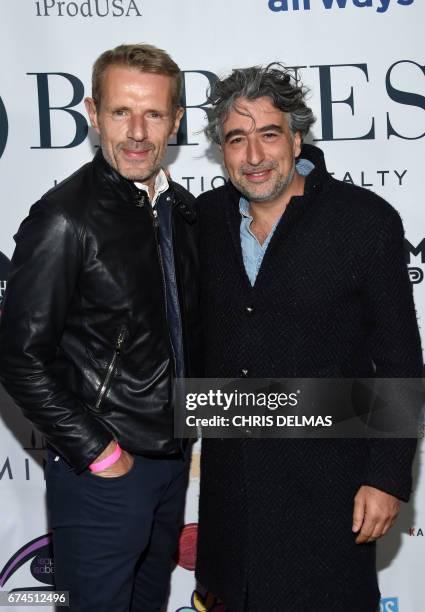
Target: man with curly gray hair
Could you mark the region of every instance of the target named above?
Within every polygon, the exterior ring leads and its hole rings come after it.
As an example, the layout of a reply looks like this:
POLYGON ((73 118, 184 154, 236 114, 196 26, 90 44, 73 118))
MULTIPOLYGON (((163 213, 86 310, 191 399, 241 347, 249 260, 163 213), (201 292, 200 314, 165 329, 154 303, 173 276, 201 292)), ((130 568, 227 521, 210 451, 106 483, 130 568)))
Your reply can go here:
MULTIPOLYGON (((211 106, 206 134, 220 146, 230 182, 201 196, 198 201, 200 223, 201 303, 204 327, 205 371, 206 378, 292 378, 421 377, 422 355, 413 299, 404 257, 403 230, 399 215, 389 204, 370 191, 335 180, 326 169, 323 153, 316 147, 302 143, 315 119, 305 100, 306 91, 290 72, 277 63, 269 66, 234 70, 230 76, 215 83, 210 94, 211 106)), ((415 440, 400 439, 258 439, 203 439, 197 578, 233 612, 289 612, 318 611, 374 612, 380 600, 375 564, 375 541, 387 532, 398 514, 400 501, 409 499, 415 440)))
POLYGON ((254 100, 265 96, 269 97, 275 107, 285 113, 291 129, 293 133, 300 132, 303 137, 308 133, 315 120, 312 111, 306 104, 304 100, 307 91, 298 82, 293 72, 274 62, 265 68, 256 67, 234 70, 230 77, 216 82, 211 92, 208 100, 211 105, 208 112, 208 124, 204 131, 210 140, 218 144, 222 144, 223 134, 223 125, 231 110, 234 110, 236 102, 241 99, 254 100))

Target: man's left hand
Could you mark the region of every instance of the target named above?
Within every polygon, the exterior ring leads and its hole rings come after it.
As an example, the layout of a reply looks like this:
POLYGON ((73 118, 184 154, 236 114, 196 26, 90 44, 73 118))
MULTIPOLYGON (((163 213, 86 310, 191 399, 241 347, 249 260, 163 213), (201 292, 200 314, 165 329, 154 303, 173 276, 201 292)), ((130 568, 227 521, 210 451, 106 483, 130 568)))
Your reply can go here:
POLYGON ((370 486, 362 485, 358 491, 354 499, 353 524, 352 531, 359 534, 355 540, 357 544, 372 542, 386 534, 395 521, 400 509, 400 502, 396 497, 370 486))

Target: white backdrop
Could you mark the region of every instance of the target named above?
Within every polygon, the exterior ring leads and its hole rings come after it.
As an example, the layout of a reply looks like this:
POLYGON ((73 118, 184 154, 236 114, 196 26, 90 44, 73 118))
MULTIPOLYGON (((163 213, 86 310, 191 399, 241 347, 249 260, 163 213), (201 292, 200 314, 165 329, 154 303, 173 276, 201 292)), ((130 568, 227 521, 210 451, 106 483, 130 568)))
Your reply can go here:
MULTIPOLYGON (((209 79, 228 73, 231 68, 280 61, 300 68, 303 81, 311 90, 310 101, 317 117, 312 136, 325 152, 328 167, 339 179, 366 186, 380 194, 400 211, 405 225, 411 273, 419 318, 425 319, 424 267, 425 259, 423 193, 424 189, 423 148, 425 133, 425 72, 423 52, 424 2, 420 0, 208 0, 2 0, 0 4, 0 191, 1 195, 0 252, 0 292, 7 282, 7 260, 13 252, 13 235, 32 203, 49 188, 92 157, 95 138, 86 135, 82 97, 90 92, 91 65, 100 52, 124 42, 149 42, 166 49, 185 72, 186 123, 179 136, 179 146, 170 147, 168 159, 173 178, 197 194, 224 181, 218 153, 210 148, 200 132, 206 118, 202 108, 209 79)), ((0 446, 0 590, 41 586, 52 581, 53 566, 48 547, 42 460, 42 440, 23 419, 7 398, 1 395, 0 446)), ((411 503, 404 506, 396 527, 379 545, 378 562, 383 612, 415 612, 423 610, 422 581, 425 524, 423 455, 420 447, 415 467, 416 492, 411 503)), ((174 573, 168 612, 219 610, 212 600, 193 596, 193 553, 196 530, 199 450, 197 446, 188 496, 181 560, 174 573)))

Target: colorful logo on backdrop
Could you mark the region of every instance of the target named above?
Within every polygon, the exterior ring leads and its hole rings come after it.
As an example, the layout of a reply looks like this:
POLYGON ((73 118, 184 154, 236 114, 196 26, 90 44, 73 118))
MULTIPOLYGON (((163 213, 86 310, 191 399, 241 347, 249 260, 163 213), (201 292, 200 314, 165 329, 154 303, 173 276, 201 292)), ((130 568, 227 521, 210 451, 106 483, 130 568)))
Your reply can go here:
POLYGON ((415 0, 268 0, 268 6, 271 11, 276 12, 303 11, 309 11, 315 8, 320 8, 330 10, 334 9, 339 10, 348 8, 372 9, 378 13, 385 13, 395 5, 406 6, 412 5, 415 0))
MULTIPOLYGON (((46 534, 27 543, 11 556, 0 572, 0 588, 4 587, 13 576, 22 568, 26 566, 32 576, 39 584, 31 584, 23 583, 19 590, 52 590, 54 582, 54 564, 53 557, 52 538, 51 534, 46 534)), ((23 578, 22 580, 29 580, 29 578, 23 578)))
POLYGON ((397 597, 391 597, 389 598, 382 598, 380 602, 379 612, 399 612, 398 599, 397 597))
MULTIPOLYGON (((198 531, 198 523, 188 523, 182 529, 179 540, 178 552, 175 560, 177 565, 189 571, 194 571, 196 564, 197 541, 198 531)), ((177 612, 226 612, 224 605, 220 603, 216 597, 209 593, 203 593, 199 590, 194 590, 192 594, 189 606, 178 608, 177 612)))
POLYGON ((1 311, 4 294, 6 290, 10 266, 10 262, 8 258, 0 251, 0 314, 1 316, 1 311))
POLYGON ((192 595, 191 600, 190 606, 186 607, 178 608, 175 612, 226 612, 226 608, 211 594, 202 595, 199 591, 195 590, 192 595))
POLYGON ((8 133, 8 119, 5 107, 3 102, 0 97, 0 158, 1 158, 5 149, 7 141, 8 133))
POLYGON ((175 559, 176 564, 189 571, 194 571, 196 564, 197 538, 198 534, 198 523, 190 523, 185 525, 181 531, 179 541, 178 550, 175 559))

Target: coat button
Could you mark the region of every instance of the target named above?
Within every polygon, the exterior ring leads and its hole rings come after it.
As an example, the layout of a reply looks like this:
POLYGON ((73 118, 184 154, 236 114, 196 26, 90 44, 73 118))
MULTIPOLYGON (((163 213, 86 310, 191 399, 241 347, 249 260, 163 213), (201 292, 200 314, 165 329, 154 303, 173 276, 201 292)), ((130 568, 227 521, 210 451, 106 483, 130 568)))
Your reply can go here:
POLYGON ((248 378, 248 369, 241 369, 240 373, 240 377, 246 378, 247 376, 248 378))
POLYGON ((254 308, 251 306, 247 306, 245 310, 246 314, 249 316, 253 315, 254 313, 254 308))

